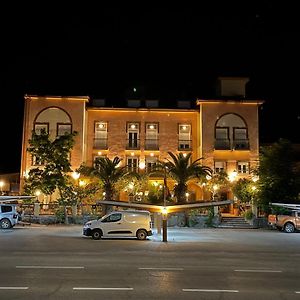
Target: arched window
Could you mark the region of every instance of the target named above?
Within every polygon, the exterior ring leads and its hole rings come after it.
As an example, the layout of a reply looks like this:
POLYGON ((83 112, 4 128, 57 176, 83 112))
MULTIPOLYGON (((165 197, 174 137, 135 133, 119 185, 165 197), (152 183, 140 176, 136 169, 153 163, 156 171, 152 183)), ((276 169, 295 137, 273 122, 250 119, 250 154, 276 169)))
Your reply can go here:
POLYGON ((34 129, 37 134, 39 134, 43 129, 47 132, 49 133, 51 138, 55 138, 56 136, 60 136, 72 132, 72 122, 70 117, 63 109, 55 107, 49 107, 49 108, 42 110, 37 116, 34 123, 34 129))
POLYGON ((247 125, 243 118, 238 115, 232 113, 228 113, 220 117, 217 121, 215 127, 215 149, 218 150, 236 149, 237 150, 249 150, 248 130, 247 125))

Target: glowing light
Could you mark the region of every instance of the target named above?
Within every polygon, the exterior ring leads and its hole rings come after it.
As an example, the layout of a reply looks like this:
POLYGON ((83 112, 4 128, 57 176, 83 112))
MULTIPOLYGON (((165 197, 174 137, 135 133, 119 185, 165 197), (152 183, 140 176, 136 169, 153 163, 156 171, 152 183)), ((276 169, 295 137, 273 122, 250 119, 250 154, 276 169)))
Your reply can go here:
POLYGON ((81 173, 74 172, 72 174, 73 179, 77 180, 78 178, 79 180, 80 174, 81 173))
POLYGON ((101 123, 97 126, 102 129, 105 127, 103 123, 101 123))
POLYGON ((135 88, 133 88, 133 92, 136 92, 138 90, 135 88))
POLYGON ((252 179, 253 182, 257 182, 259 179, 259 177, 257 176, 253 176, 252 179))
POLYGON ((143 161, 142 160, 139 164, 139 168, 143 170, 144 168, 145 170, 145 162, 143 161))
POLYGON ((83 180, 79 180, 79 186, 83 187, 84 186, 86 185, 86 182, 83 180))
POLYGON ((255 191, 257 189, 256 186, 252 186, 252 190, 255 191))
POLYGON ((136 127, 136 125, 135 124, 131 124, 130 127, 131 129, 135 129, 136 127))
POLYGON ((214 191, 218 190, 219 187, 216 183, 214 186, 213 184, 213 189, 214 191))
POLYGON ((232 182, 236 179, 237 173, 237 171, 235 170, 227 177, 229 177, 229 181, 232 182))
POLYGON ((133 183, 129 183, 128 186, 128 188, 132 190, 134 188, 134 184, 133 183))
POLYGON ((162 213, 163 215, 167 215, 168 214, 168 210, 167 207, 163 207, 162 209, 162 213))
POLYGON ((154 155, 154 153, 150 153, 150 156, 153 157, 154 155))
POLYGON ((154 125, 150 125, 149 127, 150 129, 154 129, 154 125))
POLYGON ((187 153, 183 153, 183 157, 186 157, 187 155, 187 153))
POLYGON ((134 156, 136 154, 133 152, 131 152, 131 156, 134 156))
POLYGON ((38 196, 42 193, 41 192, 40 190, 36 190, 35 193, 36 196, 38 196))
POLYGON ((187 128, 188 127, 184 125, 183 127, 182 125, 182 130, 186 130, 187 128))
POLYGON ((187 192, 186 191, 185 195, 188 199, 189 196, 189 193, 187 192))
POLYGON ((98 155, 102 155, 102 152, 100 151, 99 150, 98 155))
POLYGON ((147 196, 149 195, 149 191, 145 191, 144 195, 147 196))

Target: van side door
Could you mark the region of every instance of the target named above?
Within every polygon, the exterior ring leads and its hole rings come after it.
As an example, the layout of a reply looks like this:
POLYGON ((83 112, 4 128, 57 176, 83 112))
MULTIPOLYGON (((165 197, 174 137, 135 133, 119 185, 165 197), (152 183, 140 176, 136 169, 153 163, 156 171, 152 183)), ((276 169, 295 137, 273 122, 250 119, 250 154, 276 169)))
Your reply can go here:
POLYGON ((111 236, 119 236, 126 235, 124 231, 122 213, 113 213, 109 215, 105 218, 106 219, 101 220, 101 228, 104 236, 108 237, 111 236))

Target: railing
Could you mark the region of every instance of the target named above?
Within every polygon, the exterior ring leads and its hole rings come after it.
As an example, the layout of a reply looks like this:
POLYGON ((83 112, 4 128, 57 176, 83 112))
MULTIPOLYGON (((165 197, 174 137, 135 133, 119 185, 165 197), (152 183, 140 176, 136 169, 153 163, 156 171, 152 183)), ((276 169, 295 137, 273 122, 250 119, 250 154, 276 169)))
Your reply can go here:
POLYGON ((103 139, 104 138, 94 138, 94 145, 93 147, 94 149, 105 150, 108 148, 107 145, 107 138, 103 139))
POLYGON ((249 147, 249 140, 247 139, 236 139, 234 140, 233 141, 233 149, 238 150, 247 150, 251 149, 249 147))
POLYGON ((178 143, 178 150, 192 150, 192 141, 190 140, 179 140, 178 143))
POLYGON ((138 139, 127 139, 126 148, 128 150, 132 150, 136 149, 134 150, 140 149, 140 140, 138 139))
POLYGON ((159 150, 159 143, 158 139, 145 139, 145 150, 159 150))
POLYGON ((230 140, 228 139, 216 139, 215 142, 215 150, 230 150, 231 148, 230 144, 230 140))

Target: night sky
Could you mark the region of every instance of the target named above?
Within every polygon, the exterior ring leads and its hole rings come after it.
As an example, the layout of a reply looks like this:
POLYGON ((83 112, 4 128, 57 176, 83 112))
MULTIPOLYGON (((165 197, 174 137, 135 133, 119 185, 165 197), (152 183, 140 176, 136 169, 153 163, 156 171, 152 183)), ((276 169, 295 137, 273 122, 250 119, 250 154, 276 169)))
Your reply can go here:
POLYGON ((1 144, 0 173, 11 172, 19 172, 20 166, 24 94, 47 95, 87 95, 93 98, 122 99, 132 96, 133 87, 137 88, 136 97, 161 99, 161 101, 192 100, 198 98, 213 98, 216 78, 220 76, 249 76, 248 97, 266 100, 260 112, 260 135, 261 143, 273 142, 282 137, 300 143, 299 126, 300 121, 299 98, 299 18, 295 0, 290 3, 279 4, 274 1, 224 1, 220 2, 210 1, 205 5, 200 3, 196 6, 181 6, 155 7, 148 5, 137 7, 133 6, 95 7, 58 7, 46 6, 2 8, 0 20, 1 36, 1 65, 0 72, 2 140, 1 144))

